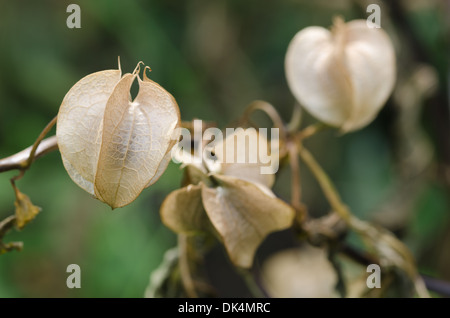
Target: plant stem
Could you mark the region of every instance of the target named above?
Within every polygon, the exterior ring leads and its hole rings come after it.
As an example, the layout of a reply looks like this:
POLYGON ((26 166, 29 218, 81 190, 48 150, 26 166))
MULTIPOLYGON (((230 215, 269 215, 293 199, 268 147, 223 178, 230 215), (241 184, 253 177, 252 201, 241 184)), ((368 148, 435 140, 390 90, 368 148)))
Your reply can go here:
POLYGON ((324 194, 333 209, 347 224, 351 228, 365 238, 369 240, 370 245, 382 255, 381 249, 385 250, 387 246, 391 251, 395 253, 391 260, 392 263, 405 271, 411 278, 414 284, 417 294, 421 297, 430 297, 424 283, 415 266, 413 257, 407 247, 393 235, 388 232, 383 232, 372 225, 357 218, 352 215, 347 207, 342 201, 339 195, 329 177, 307 149, 301 148, 299 151, 299 155, 312 172, 321 187, 324 194))
POLYGON ((314 158, 308 150, 303 147, 299 150, 299 154, 301 158, 309 168, 315 177, 321 187, 324 194, 327 199, 332 207, 339 216, 348 224, 351 222, 351 215, 348 209, 342 201, 335 188, 328 176, 314 158))
POLYGON ((193 298, 198 298, 198 295, 195 289, 195 285, 191 275, 191 270, 189 264, 188 238, 185 234, 179 234, 178 236, 179 258, 179 265, 182 283, 188 297, 193 298))
POLYGON ((1 243, 2 239, 9 230, 12 229, 15 224, 16 220, 16 216, 14 215, 12 215, 8 217, 1 221, 0 222, 0 241, 1 243))
POLYGON ((7 232, 13 228, 16 223, 16 217, 15 215, 11 215, 0 222, 0 255, 13 250, 21 251, 23 247, 23 243, 21 242, 15 242, 5 243, 3 242, 3 238, 7 232))
POLYGON ((41 142, 51 129, 56 123, 57 119, 56 115, 46 126, 42 131, 36 140, 32 147, 28 158, 23 165, 22 169, 27 169, 32 163, 34 159, 36 151, 38 147, 41 142))
POLYGON ((300 178, 300 166, 298 160, 298 154, 297 145, 294 143, 289 143, 288 147, 287 147, 289 155, 289 160, 291 171, 291 204, 297 212, 298 223, 302 223, 306 219, 307 215, 306 207, 301 203, 301 198, 302 192, 300 178))
POLYGON ((302 204, 300 204, 301 200, 301 188, 300 179, 299 175, 300 171, 298 160, 297 151, 296 147, 294 145, 290 145, 292 146, 288 147, 289 151, 289 159, 291 171, 291 203, 294 207, 298 207, 302 204))
POLYGON ((278 128, 280 132, 280 136, 281 140, 286 140, 286 128, 280 116, 277 111, 270 103, 260 100, 256 100, 249 105, 246 109, 243 115, 242 120, 244 122, 248 122, 251 114, 256 110, 260 110, 266 113, 272 121, 275 128, 278 128))
POLYGON ((298 132, 297 131, 296 137, 297 137, 299 141, 301 141, 310 137, 321 131, 326 129, 330 127, 320 122, 311 125, 298 132))
MULTIPOLYGON (((23 169, 24 162, 26 162, 30 156, 31 151, 34 146, 31 146, 15 154, 5 158, 0 159, 0 173, 3 172, 12 170, 23 169)), ((33 158, 34 160, 46 154, 58 149, 57 141, 56 136, 52 136, 43 140, 36 149, 33 158)))
POLYGON ((243 279, 246 284, 247 287, 254 298, 266 298, 266 296, 259 286, 256 282, 254 277, 250 271, 245 269, 238 269, 240 275, 243 279))
POLYGON ((46 126, 42 131, 36 140, 33 145, 13 155, 6 158, 0 159, 0 172, 18 169, 22 171, 22 173, 14 178, 14 180, 19 180, 22 176, 24 171, 28 169, 34 161, 37 158, 54 150, 58 149, 57 140, 55 135, 44 140, 44 138, 56 123, 57 119, 56 115, 46 126))
POLYGON ((289 133, 293 133, 297 131, 300 127, 301 125, 302 113, 300 105, 297 103, 295 103, 294 106, 293 113, 291 117, 291 119, 287 126, 287 130, 289 133))

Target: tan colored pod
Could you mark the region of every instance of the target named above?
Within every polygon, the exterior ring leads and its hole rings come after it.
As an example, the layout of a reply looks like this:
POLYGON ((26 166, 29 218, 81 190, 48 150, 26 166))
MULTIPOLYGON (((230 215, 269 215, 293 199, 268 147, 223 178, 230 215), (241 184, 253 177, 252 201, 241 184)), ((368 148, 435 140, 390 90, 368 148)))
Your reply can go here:
POLYGON ((139 78, 140 63, 133 73, 121 76, 121 70, 107 70, 91 74, 78 81, 67 93, 59 110, 57 122, 57 139, 63 162, 70 177, 82 188, 113 208, 125 206, 135 200, 142 190, 155 182, 166 168, 170 160, 170 151, 176 140, 174 133, 180 122, 179 108, 173 96, 158 84, 150 80, 144 75, 144 81, 139 78), (133 101, 130 97, 130 88, 136 77, 139 84, 139 93, 133 101))
POLYGON ((395 83, 396 71, 395 53, 391 40, 384 30, 380 28, 369 28, 364 20, 355 20, 345 23, 338 17, 330 30, 316 26, 308 27, 298 32, 291 42, 288 48, 285 61, 285 68, 288 84, 293 94, 302 106, 312 115, 324 123, 341 128, 345 132, 360 129, 372 121, 376 116, 392 92, 395 83))

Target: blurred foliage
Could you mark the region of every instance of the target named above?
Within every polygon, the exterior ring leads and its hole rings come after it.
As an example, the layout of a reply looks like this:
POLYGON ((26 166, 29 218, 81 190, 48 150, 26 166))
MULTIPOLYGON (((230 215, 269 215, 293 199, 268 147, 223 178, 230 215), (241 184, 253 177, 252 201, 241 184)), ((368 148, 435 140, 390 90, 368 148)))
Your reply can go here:
MULTIPOLYGON (((77 1, 81 8, 81 29, 68 29, 66 8, 72 1, 0 1, 0 159, 31 145, 46 123, 54 117, 65 94, 76 81, 94 71, 115 68, 120 55, 123 69, 130 70, 141 60, 152 68, 150 77, 174 95, 180 107, 183 121, 198 118, 217 122, 222 127, 233 122, 252 100, 261 99, 271 102, 288 121, 295 101, 288 89, 284 75, 284 56, 288 43, 298 30, 310 25, 330 26, 333 15, 342 14, 347 20, 366 17, 366 1, 263 1, 173 1, 77 1)), ((424 134, 434 152, 432 160, 419 170, 402 173, 403 159, 409 155, 398 151, 407 140, 400 132, 402 115, 409 113, 391 98, 375 122, 363 130, 340 137, 336 131, 325 132, 307 141, 307 145, 330 174, 346 202, 355 214, 363 219, 376 220, 395 231, 412 249, 419 262, 419 270, 437 278, 450 280, 450 136, 448 92, 449 7, 446 1, 415 1, 382 2, 382 23, 395 42, 399 61, 398 82, 405 82, 419 64, 427 64, 436 72, 437 80, 435 91, 418 102, 419 120, 410 131, 425 129, 424 134)), ((161 224, 158 211, 164 196, 180 186, 181 174, 178 167, 172 163, 158 182, 127 207, 112 211, 105 205, 89 196, 72 182, 63 168, 59 154, 55 152, 36 162, 18 185, 42 211, 23 231, 9 233, 5 241, 24 241, 24 250, 0 256, 0 297, 143 297, 150 274, 163 259, 164 252, 176 244, 176 236, 161 224), (69 290, 66 286, 67 266, 73 263, 81 266, 82 289, 69 290)), ((223 296, 245 296, 247 292, 235 292, 242 284, 224 264, 224 253, 216 250, 209 255, 211 280, 223 296)), ((303 199, 314 217, 328 213, 328 206, 311 174, 302 167, 303 199)), ((9 180, 16 172, 0 173, 0 220, 14 212, 14 193, 9 180)), ((257 253, 261 263, 271 252, 293 246, 290 234, 281 233, 270 236, 257 253)), ((289 170, 282 170, 274 190, 283 199, 289 199, 289 170)), ((313 121, 304 113, 304 122, 313 121)), ((356 244, 350 236, 347 243, 356 244)))

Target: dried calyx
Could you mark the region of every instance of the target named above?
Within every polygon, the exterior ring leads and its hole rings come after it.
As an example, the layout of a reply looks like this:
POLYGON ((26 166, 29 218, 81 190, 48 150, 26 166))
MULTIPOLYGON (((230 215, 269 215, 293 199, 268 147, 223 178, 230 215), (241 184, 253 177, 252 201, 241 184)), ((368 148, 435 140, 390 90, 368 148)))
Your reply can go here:
POLYGON ((170 151, 178 137, 174 135, 180 123, 179 109, 174 97, 159 85, 148 78, 145 73, 148 67, 144 69, 143 81, 139 76, 141 61, 133 72, 121 75, 120 65, 118 70, 105 70, 88 75, 76 83, 66 95, 59 110, 57 124, 57 140, 64 165, 69 175, 76 184, 113 208, 125 206, 135 200, 142 190, 155 182, 165 170, 170 160, 170 151), (139 91, 135 99, 131 100, 130 87, 137 78, 139 91))
POLYGON ((392 91, 395 83, 396 71, 395 52, 389 36, 381 28, 369 28, 364 20, 356 20, 345 23, 341 18, 336 18, 331 31, 319 26, 308 27, 298 32, 291 42, 288 48, 285 61, 285 68, 288 84, 294 96, 309 113, 324 123, 338 127, 344 132, 360 129, 370 123, 376 116, 385 103, 392 91))

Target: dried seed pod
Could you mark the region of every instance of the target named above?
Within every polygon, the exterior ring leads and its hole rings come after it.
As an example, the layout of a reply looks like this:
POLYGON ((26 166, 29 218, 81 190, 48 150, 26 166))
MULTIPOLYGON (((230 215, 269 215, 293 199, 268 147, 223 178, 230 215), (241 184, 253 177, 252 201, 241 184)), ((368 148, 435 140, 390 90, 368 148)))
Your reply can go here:
POLYGON ((180 123, 180 117, 178 105, 172 95, 159 85, 147 78, 144 71, 144 81, 139 78, 140 63, 133 73, 121 76, 121 70, 107 70, 94 73, 83 78, 74 85, 66 95, 59 110, 57 124, 57 139, 64 166, 72 180, 82 188, 113 208, 125 206, 135 200, 142 190, 155 182, 166 168, 170 160, 170 151, 176 141, 175 132, 180 123), (139 92, 133 101, 130 96, 130 88, 136 77, 139 85, 139 92))
POLYGON ((372 121, 384 104, 391 93, 395 84, 396 70, 395 54, 393 46, 386 32, 381 29, 367 27, 366 20, 356 20, 346 23, 337 18, 331 31, 324 28, 315 26, 306 28, 297 33, 291 42, 288 48, 285 61, 285 68, 287 80, 292 93, 304 108, 316 118, 330 125, 339 127, 345 132, 362 128, 372 121))

